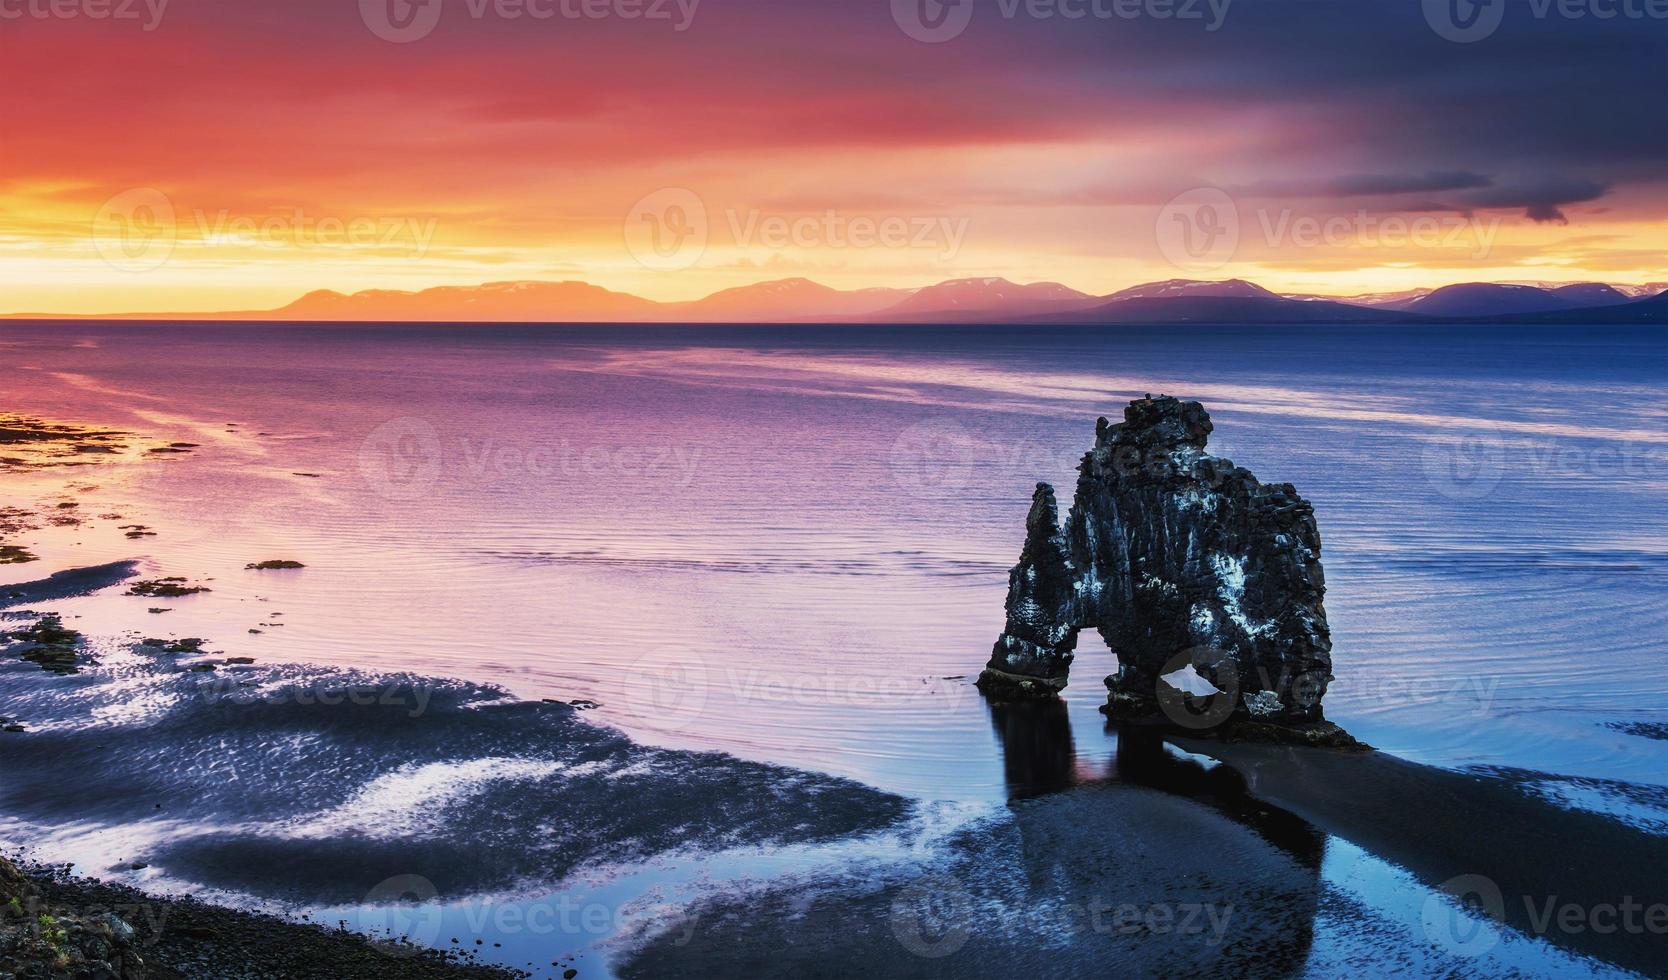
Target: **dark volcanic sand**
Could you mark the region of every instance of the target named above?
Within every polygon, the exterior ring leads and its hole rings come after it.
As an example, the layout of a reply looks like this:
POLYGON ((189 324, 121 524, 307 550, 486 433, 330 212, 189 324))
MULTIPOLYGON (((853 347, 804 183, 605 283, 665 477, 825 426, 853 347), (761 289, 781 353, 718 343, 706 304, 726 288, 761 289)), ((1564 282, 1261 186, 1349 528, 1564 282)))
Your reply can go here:
POLYGON ((0 587, 0 609, 56 600, 82 595, 119 583, 136 574, 138 565, 137 561, 124 561, 97 566, 69 569, 53 574, 47 578, 17 585, 0 587))
POLYGON ((1082 783, 1055 768, 1033 739, 1010 770, 1035 796, 1015 798, 1007 813, 956 835, 947 859, 909 870, 877 869, 872 880, 804 880, 713 903, 699 912, 700 930, 689 937, 673 931, 643 946, 621 971, 630 977, 736 972, 752 976, 1103 976, 1113 963, 1119 976, 1286 976, 1328 969, 1328 960, 1311 961, 1318 915, 1349 920, 1361 963, 1462 977, 1501 968, 1469 957, 1456 935, 1428 929, 1423 943, 1321 879, 1330 834, 1405 868, 1426 885, 1464 899, 1482 875, 1498 888, 1502 901, 1482 907, 1510 930, 1650 976, 1668 975, 1662 926, 1624 934, 1540 926, 1523 901, 1578 905, 1583 911, 1609 904, 1665 907, 1665 840, 1606 817, 1555 807, 1525 790, 1541 774, 1471 775, 1416 765, 1378 753, 1196 742, 1186 747, 1227 761, 1212 768, 1165 751, 1155 737, 1132 733, 1121 745, 1109 778, 1082 783))
POLYGON ((1660 908, 1668 899, 1668 837, 1638 829, 1610 817, 1557 806, 1527 792, 1526 787, 1548 778, 1543 774, 1513 770, 1489 774, 1450 771, 1418 765, 1381 753, 1352 754, 1262 745, 1229 745, 1194 741, 1186 747, 1222 760, 1244 773, 1249 793, 1401 866, 1432 887, 1465 890, 1479 883, 1469 876, 1486 877, 1499 891, 1497 917, 1514 929, 1648 975, 1668 975, 1668 923, 1638 931, 1546 928, 1544 913, 1548 900, 1588 910, 1631 902, 1660 908))

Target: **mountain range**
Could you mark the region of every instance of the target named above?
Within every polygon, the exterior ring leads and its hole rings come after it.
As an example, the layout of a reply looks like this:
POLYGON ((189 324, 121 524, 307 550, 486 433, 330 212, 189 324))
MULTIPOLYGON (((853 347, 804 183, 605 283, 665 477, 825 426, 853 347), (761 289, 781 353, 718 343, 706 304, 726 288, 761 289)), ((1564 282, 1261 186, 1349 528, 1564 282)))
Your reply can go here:
POLYGON ((13 318, 69 318, 314 321, 543 322, 709 322, 750 323, 860 322, 931 323, 1155 323, 1396 322, 1498 320, 1506 322, 1663 322, 1668 283, 1621 285, 1593 282, 1555 284, 1467 283, 1392 293, 1336 297, 1307 294, 1279 294, 1242 279, 1205 281, 1177 279, 1147 283, 1097 297, 1054 282, 1021 284, 991 277, 955 279, 916 289, 879 288, 839 290, 802 278, 776 280, 723 290, 692 302, 660 302, 578 281, 510 281, 471 286, 441 286, 420 291, 370 290, 350 294, 318 289, 278 309, 205 313, 138 313, 85 318, 11 313, 13 318))

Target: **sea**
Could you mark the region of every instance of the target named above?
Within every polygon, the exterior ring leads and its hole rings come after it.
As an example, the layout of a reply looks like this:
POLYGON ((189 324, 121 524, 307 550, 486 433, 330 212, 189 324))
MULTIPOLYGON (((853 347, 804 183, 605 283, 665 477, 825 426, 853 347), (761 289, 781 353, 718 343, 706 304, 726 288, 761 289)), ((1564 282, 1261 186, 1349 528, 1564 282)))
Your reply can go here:
MULTIPOLYGON (((1085 633, 1059 716, 1031 734, 1059 764, 1040 777, 973 684, 1004 624, 1003 601, 1035 484, 1055 484, 1065 505, 1097 421, 1147 393, 1200 400, 1215 423, 1208 450, 1310 499, 1321 533, 1335 668, 1325 715, 1385 754, 1448 771, 1512 774, 1546 801, 1668 836, 1668 335, 1661 327, 1524 325, 1070 326, 332 324, 56 321, 0 323, 0 410, 134 434, 132 453, 0 473, 0 507, 81 516, 7 536, 42 560, 0 567, 0 589, 70 568, 135 559, 140 579, 179 576, 210 591, 153 601, 114 588, 51 603, 104 664, 67 680, 19 663, 0 666, 0 713, 60 739, 51 761, 0 740, 0 837, 29 854, 146 887, 350 918, 408 928, 411 915, 355 890, 401 862, 363 857, 393 844, 514 827, 448 885, 418 871, 419 908, 447 910, 416 940, 444 947, 479 894, 525 911, 529 897, 584 894, 605 907, 698 908, 714 894, 914 860, 1033 797, 1116 780, 1119 738, 1098 712, 1115 656, 1085 633), (681 837, 669 803, 664 826, 591 819, 555 860, 517 861, 515 840, 562 838, 565 815, 594 804, 576 789, 554 810, 538 800, 551 787, 658 774, 676 781, 717 766, 688 801, 710 824, 681 837), (255 662, 185 679, 223 685, 197 698, 139 640, 203 637, 205 651, 255 662), (296 686, 319 676, 353 678, 399 703, 321 717, 296 686), (229 692, 285 690, 291 715, 252 727, 206 707, 229 692), (758 813, 710 813, 727 785, 742 798, 807 814, 763 828, 758 813), (288 836, 295 852, 192 848, 192 840, 288 836), (446 738, 393 736, 429 711, 449 718, 446 738), (295 875, 257 873, 328 846, 339 856, 295 875), (590 755, 544 746, 551 730, 573 728, 590 755), (477 748, 467 734, 478 719, 496 719, 477 748), (301 569, 250 570, 270 559, 301 562, 301 569)), ((1409 969, 1452 968, 1424 913, 1435 892, 1382 858, 1336 841, 1317 880, 1370 912, 1311 916, 1309 941, 1286 973, 1324 975, 1420 948, 1409 969), (1379 916, 1370 938, 1353 916, 1379 916)), ((482 958, 515 965, 584 963, 582 974, 629 974, 633 916, 613 915, 606 926, 540 936, 473 923, 482 958)), ((1607 973, 1610 965, 1512 933, 1478 971, 1607 973)), ((595 805, 632 810, 629 793, 595 796, 595 805)), ((906 961, 952 971, 952 957, 906 961)))

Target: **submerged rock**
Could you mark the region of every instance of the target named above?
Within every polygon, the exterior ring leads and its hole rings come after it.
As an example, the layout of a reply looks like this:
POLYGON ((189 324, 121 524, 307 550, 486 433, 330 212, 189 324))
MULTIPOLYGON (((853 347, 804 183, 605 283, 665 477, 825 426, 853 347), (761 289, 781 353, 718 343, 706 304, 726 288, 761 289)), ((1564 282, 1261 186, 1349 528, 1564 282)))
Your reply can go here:
POLYGON ((47 614, 30 627, 7 634, 0 634, 0 639, 27 644, 18 652, 22 659, 37 664, 42 670, 61 675, 79 673, 77 661, 82 635, 77 631, 64 627, 58 614, 47 614))
POLYGON ((159 598, 172 598, 213 591, 207 587, 185 584, 189 581, 185 577, 172 576, 153 580, 142 581, 134 584, 127 591, 126 595, 159 598))
POLYGON ((1052 487, 1040 483, 1034 495, 1021 560, 1010 572, 1006 627, 978 684, 994 698, 1049 697, 1065 686, 1080 630, 1093 627, 1116 654, 1120 669, 1105 680, 1110 692, 1104 711, 1118 721, 1147 722, 1224 735, 1223 725, 1242 727, 1247 737, 1281 737, 1290 729, 1296 741, 1342 744, 1353 740, 1323 720, 1321 701, 1332 674, 1319 535, 1312 508, 1290 484, 1262 484, 1248 471, 1204 452, 1212 422, 1200 403, 1152 396, 1131 402, 1121 424, 1098 420, 1094 447, 1083 458, 1072 508, 1062 528, 1052 487), (1166 679, 1179 672, 1198 675, 1177 685, 1166 679))
POLYGON ((0 545, 0 564, 18 564, 36 561, 38 557, 21 546, 9 545, 0 545))

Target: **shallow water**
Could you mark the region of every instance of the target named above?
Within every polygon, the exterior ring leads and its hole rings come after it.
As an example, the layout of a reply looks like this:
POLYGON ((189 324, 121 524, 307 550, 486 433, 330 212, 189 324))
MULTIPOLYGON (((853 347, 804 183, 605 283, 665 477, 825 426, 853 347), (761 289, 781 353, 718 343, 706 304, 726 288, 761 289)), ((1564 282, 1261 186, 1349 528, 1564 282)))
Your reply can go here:
MULTIPOLYGON (((151 575, 186 575, 214 591, 158 604, 111 592, 54 604, 89 636, 207 636, 208 648, 261 661, 458 678, 502 687, 522 698, 592 699, 602 706, 584 714, 651 746, 704 750, 844 777, 923 803, 977 808, 1104 773, 1118 748, 1096 711, 1113 657, 1086 638, 1048 759, 1018 752, 971 685, 1002 625, 1006 571, 1017 555, 1033 483, 1049 480, 1067 494, 1096 417, 1147 391, 1202 399, 1217 426, 1209 445, 1269 481, 1291 481, 1314 503, 1323 537, 1336 676, 1326 713, 1365 741, 1419 763, 1525 769, 1583 781, 1549 783, 1548 798, 1650 827, 1668 818, 1655 797, 1626 787, 1668 785, 1668 743, 1615 727, 1668 722, 1668 511, 1668 341, 1659 329, 1515 327, 878 328, 164 325, 60 323, 0 325, 3 408, 202 444, 188 454, 6 475, 4 505, 86 501, 81 512, 125 515, 17 535, 44 561, 0 567, 0 584, 36 579, 56 569, 138 556, 151 575), (245 563, 280 558, 305 562, 301 571, 246 571, 245 563), (128 540, 117 527, 138 520, 159 535, 128 540)), ((140 718, 145 700, 105 708, 140 718)))

